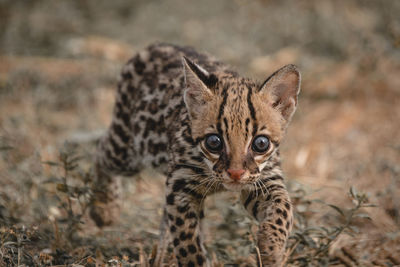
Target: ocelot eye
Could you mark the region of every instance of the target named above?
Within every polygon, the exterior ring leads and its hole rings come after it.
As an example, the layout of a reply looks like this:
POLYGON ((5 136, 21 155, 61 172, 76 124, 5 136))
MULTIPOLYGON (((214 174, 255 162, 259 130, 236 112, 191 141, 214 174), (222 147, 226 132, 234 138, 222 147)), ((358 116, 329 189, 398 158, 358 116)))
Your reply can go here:
POLYGON ((215 134, 211 134, 207 136, 206 135, 205 144, 206 148, 211 152, 219 152, 222 150, 223 146, 222 139, 219 135, 215 134))
POLYGON ((252 146, 252 150, 258 153, 265 153, 268 149, 270 147, 270 143, 269 139, 265 136, 259 135, 261 136, 256 136, 253 141, 252 146))

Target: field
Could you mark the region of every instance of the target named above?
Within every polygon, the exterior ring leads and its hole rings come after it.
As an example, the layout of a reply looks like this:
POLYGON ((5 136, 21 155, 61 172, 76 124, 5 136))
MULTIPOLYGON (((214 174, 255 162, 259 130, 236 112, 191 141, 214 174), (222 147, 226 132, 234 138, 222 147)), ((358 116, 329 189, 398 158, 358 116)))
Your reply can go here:
MULTIPOLYGON (((244 75, 262 81, 277 68, 290 63, 298 65, 302 73, 302 89, 299 105, 282 147, 283 165, 296 215, 295 227, 287 247, 286 266, 400 266, 400 1, 393 0, 283 1, 267 0, 247 1, 243 0, 199 1, 170 0, 166 1, 94 1, 54 1, 36 0, 32 1, 0 1, 0 266, 147 266, 156 249, 159 231, 158 226, 162 211, 164 177, 151 170, 145 170, 136 177, 121 180, 124 185, 122 214, 115 225, 99 230, 90 219, 87 212, 92 161, 97 141, 110 123, 118 74, 122 66, 134 53, 152 42, 160 41, 193 46, 216 56, 244 75)), ((257 225, 240 206, 234 193, 226 193, 208 198, 205 223, 207 247, 214 266, 258 266, 254 235, 257 225)), ((174 256, 170 247, 164 266, 174 266, 174 256)))

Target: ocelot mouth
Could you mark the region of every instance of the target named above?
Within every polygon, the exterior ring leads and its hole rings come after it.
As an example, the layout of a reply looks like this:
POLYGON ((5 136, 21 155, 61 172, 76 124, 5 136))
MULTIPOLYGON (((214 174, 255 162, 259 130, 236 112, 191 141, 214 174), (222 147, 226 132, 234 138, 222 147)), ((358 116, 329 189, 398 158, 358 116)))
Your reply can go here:
POLYGON ((226 182, 222 183, 225 188, 230 191, 236 191, 234 192, 241 191, 243 188, 244 186, 245 185, 239 182, 231 181, 233 182, 226 182))

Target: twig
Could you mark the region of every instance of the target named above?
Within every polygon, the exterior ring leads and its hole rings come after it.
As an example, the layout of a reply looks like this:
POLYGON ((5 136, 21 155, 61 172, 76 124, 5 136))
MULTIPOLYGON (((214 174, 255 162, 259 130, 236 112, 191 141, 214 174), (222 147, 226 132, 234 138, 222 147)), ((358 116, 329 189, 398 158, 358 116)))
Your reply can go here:
POLYGON ((286 252, 284 258, 282 262, 282 266, 285 266, 285 264, 287 261, 290 255, 292 255, 293 252, 300 242, 300 240, 297 240, 293 246, 286 252))
POLYGON ((262 267, 262 263, 260 251, 258 247, 259 246, 255 246, 257 257, 257 265, 258 267, 262 267))

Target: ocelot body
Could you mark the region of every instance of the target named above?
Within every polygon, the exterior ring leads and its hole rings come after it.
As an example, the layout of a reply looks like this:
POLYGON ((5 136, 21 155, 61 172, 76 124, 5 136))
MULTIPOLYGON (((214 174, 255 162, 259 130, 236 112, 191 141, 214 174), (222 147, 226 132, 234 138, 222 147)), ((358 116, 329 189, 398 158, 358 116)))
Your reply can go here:
MULTIPOLYGON (((201 238, 201 221, 204 216, 203 201, 207 195, 226 190, 234 191, 239 194, 245 208, 259 221, 258 244, 264 266, 281 266, 285 245, 292 227, 292 207, 283 180, 283 175, 280 167, 279 146, 287 126, 295 110, 300 86, 300 75, 295 65, 288 65, 278 70, 261 84, 240 76, 228 67, 207 54, 199 53, 191 48, 164 44, 155 44, 136 54, 123 68, 120 78, 112 122, 107 133, 100 141, 96 157, 91 216, 99 227, 110 224, 117 217, 119 193, 115 186, 114 175, 132 175, 146 167, 154 167, 167 176, 163 226, 162 232, 169 231, 179 266, 204 266, 209 265, 201 238)), ((160 250, 154 265, 160 264, 166 240, 161 238, 160 250)))

